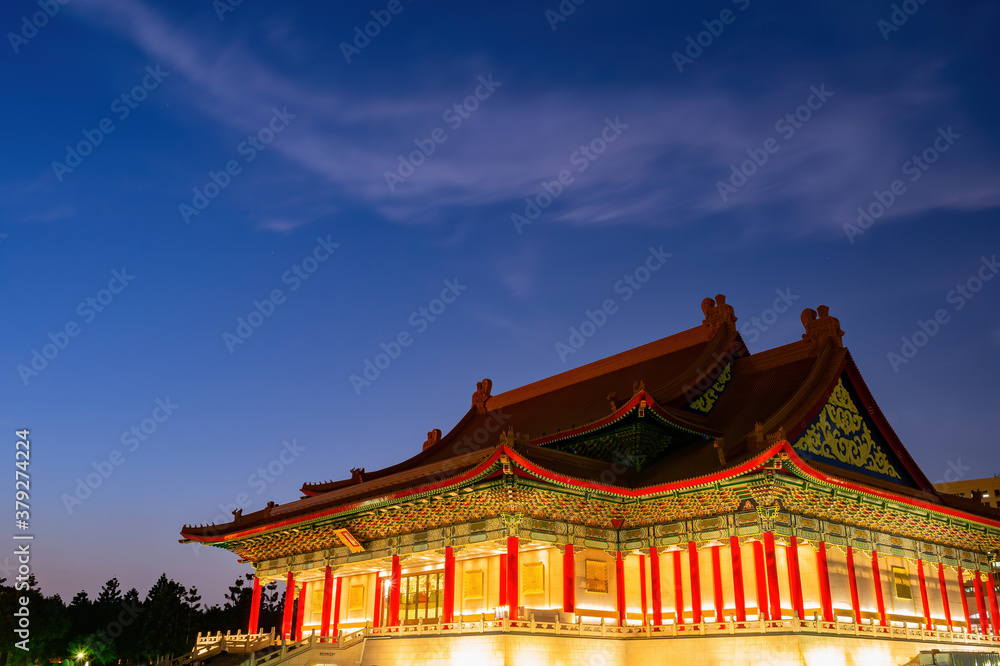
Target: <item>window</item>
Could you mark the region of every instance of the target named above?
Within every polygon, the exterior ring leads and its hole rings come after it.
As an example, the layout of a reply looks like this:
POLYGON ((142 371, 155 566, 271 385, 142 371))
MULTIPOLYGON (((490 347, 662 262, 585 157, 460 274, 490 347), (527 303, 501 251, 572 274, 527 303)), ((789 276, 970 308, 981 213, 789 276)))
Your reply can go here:
POLYGON ((905 568, 898 567, 892 567, 893 586, 895 598, 902 600, 912 600, 913 598, 909 575, 905 568))

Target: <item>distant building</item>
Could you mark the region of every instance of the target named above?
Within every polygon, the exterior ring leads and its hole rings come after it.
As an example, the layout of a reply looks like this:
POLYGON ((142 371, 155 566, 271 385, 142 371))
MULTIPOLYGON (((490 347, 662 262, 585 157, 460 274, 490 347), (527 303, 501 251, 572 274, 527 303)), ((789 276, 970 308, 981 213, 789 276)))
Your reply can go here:
POLYGON ((941 492, 967 498, 976 499, 988 507, 1000 508, 1000 476, 993 476, 984 478, 936 483, 933 488, 941 492))
MULTIPOLYGON (((802 311, 803 336, 788 344, 751 355, 738 331, 734 310, 722 295, 702 301, 703 323, 685 331, 494 396, 490 379, 479 381, 466 414, 447 434, 433 428, 411 458, 381 470, 352 469, 345 479, 302 485, 302 497, 215 525, 183 526, 182 539, 227 549, 256 569, 249 632, 256 633, 261 584, 286 582, 282 636, 295 643, 267 656, 270 665, 366 664, 499 666, 507 664, 723 664, 727 665, 900 664, 929 649, 995 651, 1000 644, 1000 610, 990 572, 1000 544, 1000 509, 935 489, 895 435, 842 342, 840 323, 825 306, 802 311)), ((377 442, 340 442, 344 469, 377 442)), ((398 419, 399 404, 370 404, 371 419, 398 419)), ((965 482, 998 502, 1000 481, 965 482)))

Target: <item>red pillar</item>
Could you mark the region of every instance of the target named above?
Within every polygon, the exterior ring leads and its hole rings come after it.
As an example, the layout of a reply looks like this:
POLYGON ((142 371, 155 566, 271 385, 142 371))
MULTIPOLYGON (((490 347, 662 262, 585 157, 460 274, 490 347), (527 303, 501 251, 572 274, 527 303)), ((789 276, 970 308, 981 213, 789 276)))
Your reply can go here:
POLYGON ((331 609, 333 594, 333 586, 332 567, 326 566, 324 574, 323 597, 321 620, 321 637, 330 637, 330 632, 331 609))
POLYGON ((657 626, 662 625, 662 603, 661 580, 660 561, 657 547, 654 546, 650 548, 650 566, 652 601, 653 624, 657 626))
POLYGON ((765 557, 763 544, 759 541, 753 541, 756 593, 758 613, 759 617, 766 620, 770 618, 769 613, 767 593, 767 584, 765 564, 765 557))
POLYGON ((701 596, 700 573, 697 547, 695 542, 689 542, 688 546, 692 607, 693 617, 692 622, 698 625, 702 620, 701 596))
POLYGON ((647 604, 646 583, 646 567, 645 563, 646 559, 645 555, 639 555, 640 579, 640 604, 642 619, 642 624, 646 626, 647 620, 647 614, 648 608, 647 604))
POLYGON ((918 569, 918 576, 919 586, 923 611, 925 622, 925 628, 929 631, 933 629, 931 621, 930 611, 923 563, 922 559, 918 559, 917 563, 918 569))
POLYGON ((508 565, 507 570, 508 590, 507 594, 510 607, 510 617, 513 621, 518 619, 519 597, 519 539, 515 536, 509 536, 507 540, 507 551, 508 565))
POLYGON ((444 582, 443 598, 442 621, 445 623, 452 623, 454 619, 455 577, 455 561, 452 547, 448 545, 445 549, 444 582))
POLYGON ((983 592, 980 579, 980 573, 978 570, 973 572, 974 576, 973 580, 977 606, 979 617, 980 632, 985 635, 988 633, 989 622, 984 601, 983 592))
POLYGON ((673 552, 674 585, 675 591, 675 622, 680 625, 685 624, 684 613, 683 584, 680 549, 673 552))
POLYGON ((716 622, 724 622, 724 599, 722 587, 721 564, 721 555, 719 546, 713 546, 711 552, 712 561, 713 589, 716 622))
POLYGON ((507 591, 508 583, 507 568, 508 558, 506 554, 502 554, 500 557, 499 578, 499 606, 507 606, 507 591))
POLYGON ((875 590, 876 600, 880 621, 880 625, 884 627, 888 626, 879 569, 878 552, 873 550, 872 555, 872 564, 873 582, 875 590))
POLYGON ((957 573, 960 590, 960 596, 961 598, 963 611, 966 623, 966 631, 971 634, 972 628, 971 617, 969 612, 967 599, 965 591, 964 578, 962 569, 959 565, 957 569, 957 573))
POLYGON ((786 548, 787 565, 791 600, 793 608, 800 619, 804 619, 804 606, 798 555, 797 538, 791 535, 789 544, 786 548))
POLYGON ((303 638, 303 634, 304 618, 306 610, 306 599, 307 583, 303 582, 299 594, 297 613, 297 618, 295 632, 295 640, 300 642, 303 638))
POLYGON ((622 557, 622 553, 619 550, 616 554, 616 591, 619 626, 626 627, 627 619, 627 612, 625 584, 624 562, 622 557))
MULTIPOLYGON (((384 597, 383 586, 383 580, 379 572, 376 572, 375 587, 375 592, 373 626, 375 628, 381 628, 382 609, 383 595, 384 597)), ((338 580, 338 590, 339 588, 339 578, 338 580)), ((338 595, 338 602, 339 600, 339 593, 338 595)), ((338 612, 339 610, 339 603, 338 605, 338 612)))
POLYGON ((780 620, 782 616, 780 601, 780 596, 778 579, 777 560, 775 550, 774 535, 770 532, 764 533, 764 540, 765 562, 767 570, 768 590, 768 595, 770 603, 769 619, 774 620, 780 620))
POLYGON ((253 582, 253 590, 252 595, 250 615, 248 627, 248 634, 256 634, 258 629, 261 591, 261 586, 259 578, 255 576, 253 582))
POLYGON ((848 576, 850 587, 852 606, 855 623, 860 624, 862 619, 860 605, 857 582, 857 578, 855 564, 852 547, 848 546, 846 553, 848 568, 848 576))
POLYGON ((1000 608, 998 608, 998 602, 996 594, 993 575, 987 574, 986 582, 988 593, 988 597, 993 623, 993 636, 1000 636, 1000 608))
POLYGON ((943 563, 939 563, 938 568, 938 572, 943 608, 949 632, 953 630, 953 624, 949 602, 943 563))
POLYGON ((401 598, 401 567, 400 560, 398 555, 393 555, 391 567, 390 592, 388 622, 389 627, 399 626, 400 596, 401 598))
POLYGON ((730 539, 730 545, 733 576, 734 596, 737 622, 746 622, 746 610, 741 550, 738 537, 732 536, 730 539))
POLYGON ((817 553, 817 567, 820 591, 822 612, 824 621, 829 622, 834 621, 827 554, 825 542, 820 541, 817 553))
MULTIPOLYGON (((341 615, 342 585, 344 578, 338 577, 335 582, 335 587, 333 592, 334 598, 332 621, 332 631, 334 636, 339 635, 339 623, 341 615)), ((376 608, 378 608, 381 595, 380 579, 376 578, 376 608)))
POLYGON ((286 580, 286 589, 284 599, 282 626, 282 638, 287 639, 291 638, 292 622, 292 615, 293 609, 295 588, 294 581, 294 577, 292 572, 288 572, 286 580))
POLYGON ((575 613, 575 569, 574 548, 572 544, 568 544, 565 548, 563 555, 563 610, 567 613, 575 613))

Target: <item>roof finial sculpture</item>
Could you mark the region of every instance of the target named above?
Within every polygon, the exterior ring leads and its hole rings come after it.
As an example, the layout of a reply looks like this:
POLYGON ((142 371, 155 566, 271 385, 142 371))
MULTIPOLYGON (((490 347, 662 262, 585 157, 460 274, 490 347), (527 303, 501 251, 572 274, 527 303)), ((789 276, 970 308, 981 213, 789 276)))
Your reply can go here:
POLYGON ((486 413, 486 402, 491 397, 492 381, 485 377, 482 381, 477 383, 477 387, 472 397, 472 406, 478 414, 482 414, 486 413))
POLYGON ((502 445, 510 447, 516 444, 522 444, 526 445, 530 443, 530 438, 525 433, 516 432, 512 426, 506 431, 501 431, 501 433, 498 441, 498 445, 502 445))
POLYGON ((726 297, 722 294, 717 294, 714 300, 707 296, 702 302, 701 307, 705 317, 703 321, 703 325, 710 327, 714 333, 723 327, 727 328, 734 329, 737 318, 733 307, 726 303, 726 297))
POLYGON ((366 468, 361 468, 352 468, 350 471, 352 475, 351 481, 354 483, 363 483, 364 479, 363 476, 366 468))
POLYGON ((423 445, 423 451, 433 446, 439 442, 442 434, 440 429, 434 429, 427 433, 427 438, 423 445))
POLYGON ((816 310, 808 308, 801 313, 801 320, 805 330, 802 339, 810 342, 811 349, 815 352, 822 348, 826 340, 831 340, 835 347, 843 347, 842 338, 845 332, 840 329, 840 323, 838 319, 829 315, 829 306, 822 305, 816 310))

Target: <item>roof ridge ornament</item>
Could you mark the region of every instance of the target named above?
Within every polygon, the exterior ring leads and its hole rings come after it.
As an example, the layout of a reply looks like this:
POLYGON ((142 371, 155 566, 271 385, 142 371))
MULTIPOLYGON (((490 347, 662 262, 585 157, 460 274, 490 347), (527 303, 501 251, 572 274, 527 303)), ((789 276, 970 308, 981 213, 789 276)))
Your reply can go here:
POLYGON ((726 303, 726 297, 722 294, 717 294, 714 300, 708 296, 702 301, 701 308, 705 317, 702 324, 709 327, 715 333, 721 328, 726 328, 731 330, 735 330, 735 324, 738 319, 732 306, 726 303))
POLYGON ((641 392, 645 392, 646 388, 643 379, 637 379, 639 380, 634 380, 633 385, 633 397, 637 395, 641 392))
POLYGON ((361 467, 362 468, 352 468, 350 471, 352 475, 351 482, 357 484, 364 483, 364 478, 365 468, 361 467))
POLYGON ((427 438, 423 444, 423 449, 421 450, 426 450, 431 447, 435 445, 440 441, 442 434, 441 429, 433 429, 427 433, 427 438))
POLYGON ((492 381, 485 377, 481 382, 477 382, 477 387, 472 396, 472 406, 475 410, 477 414, 485 414, 487 410, 486 405, 487 400, 491 397, 492 381))
POLYGON ((511 447, 517 444, 530 444, 530 440, 529 435, 515 431, 511 425, 506 432, 502 430, 498 441, 498 445, 511 447))
POLYGON ((839 319, 829 315, 829 306, 821 305, 815 310, 808 308, 802 311, 800 318, 805 330, 802 339, 808 341, 813 352, 819 351, 827 340, 832 340, 835 347, 843 348, 842 337, 846 334, 840 327, 839 319))

